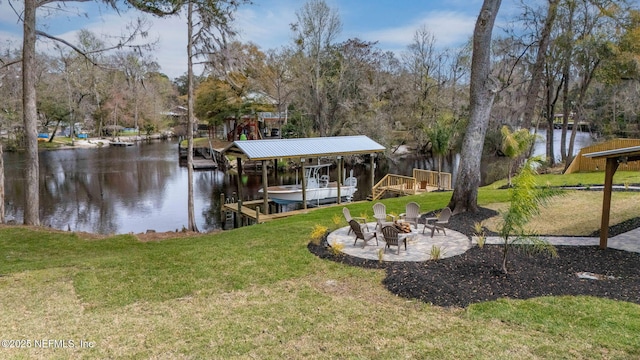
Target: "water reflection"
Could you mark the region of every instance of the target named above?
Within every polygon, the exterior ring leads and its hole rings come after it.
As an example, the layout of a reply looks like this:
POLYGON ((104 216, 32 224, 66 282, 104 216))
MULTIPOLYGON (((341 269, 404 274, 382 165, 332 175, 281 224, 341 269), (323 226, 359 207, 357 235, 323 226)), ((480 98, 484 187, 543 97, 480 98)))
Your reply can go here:
MULTIPOLYGON (((95 149, 81 149, 40 152, 40 211, 41 223, 55 228, 106 234, 111 233, 143 232, 149 229, 164 231, 180 229, 187 224, 186 208, 187 176, 186 169, 178 166, 176 143, 166 142, 123 148, 115 147, 95 149)), ((225 191, 225 174, 219 171, 195 172, 194 181, 194 197, 196 209, 200 209, 197 222, 201 230, 211 230, 218 227, 220 193, 225 191)), ((6 217, 22 223, 23 215, 24 183, 23 179, 24 157, 20 154, 5 154, 6 196, 6 217)))

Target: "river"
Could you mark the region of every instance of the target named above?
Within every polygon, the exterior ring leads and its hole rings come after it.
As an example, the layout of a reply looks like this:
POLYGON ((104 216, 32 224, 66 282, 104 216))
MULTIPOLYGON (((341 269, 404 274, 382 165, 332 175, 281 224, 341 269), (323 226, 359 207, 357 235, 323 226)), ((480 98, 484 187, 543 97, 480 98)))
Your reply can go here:
MULTIPOLYGON (((112 147, 47 151, 40 152, 40 224, 58 229, 105 234, 139 233, 151 230, 160 232, 180 230, 187 225, 187 169, 178 164, 177 141, 159 141, 130 147, 112 147)), ((226 225, 220 219, 220 194, 232 197, 236 188, 237 176, 224 171, 194 171, 194 204, 197 228, 206 232, 222 228, 226 225)), ((4 153, 5 179, 5 212, 7 220, 23 222, 24 194, 25 189, 23 171, 25 161, 23 153, 4 153)), ((433 161, 418 157, 412 157, 396 163, 384 161, 376 168, 376 181, 388 173, 410 175, 413 167, 433 169, 433 161)), ((347 171, 352 170, 358 179, 359 190, 353 200, 363 200, 368 194, 371 184, 368 165, 346 165, 347 171)), ((262 186, 261 174, 248 174, 243 177, 245 199, 259 199, 258 189, 262 186)), ((290 184, 296 181, 296 173, 279 173, 270 176, 269 184, 290 184)), ((577 144, 582 147, 590 144, 583 133, 579 133, 577 144)), ((450 158, 441 171, 451 172, 450 158)))

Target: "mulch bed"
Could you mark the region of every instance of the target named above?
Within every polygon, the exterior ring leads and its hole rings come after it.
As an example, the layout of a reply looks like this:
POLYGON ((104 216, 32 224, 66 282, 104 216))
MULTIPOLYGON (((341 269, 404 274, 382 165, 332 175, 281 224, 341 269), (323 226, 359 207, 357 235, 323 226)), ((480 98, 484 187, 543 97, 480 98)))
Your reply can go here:
MULTIPOLYGON (((502 247, 498 245, 485 245, 482 249, 476 246, 461 255, 436 261, 416 262, 382 262, 358 258, 347 255, 334 255, 323 246, 309 244, 309 250, 319 257, 354 266, 386 269, 387 275, 383 283, 392 293, 440 306, 466 307, 470 304, 502 298, 524 299, 541 296, 584 295, 603 297, 640 304, 640 254, 612 249, 601 250, 596 246, 557 246, 558 258, 541 255, 529 256, 512 249, 508 255, 508 274, 503 274, 500 270, 502 258, 502 247), (596 276, 597 280, 578 277, 579 272, 596 276)), ((467 213, 451 217, 448 227, 470 236, 473 231, 473 224, 496 214, 492 209, 480 208, 480 212, 473 214, 467 213)), ((610 237, 640 227, 640 218, 636 218, 610 227, 610 237)))

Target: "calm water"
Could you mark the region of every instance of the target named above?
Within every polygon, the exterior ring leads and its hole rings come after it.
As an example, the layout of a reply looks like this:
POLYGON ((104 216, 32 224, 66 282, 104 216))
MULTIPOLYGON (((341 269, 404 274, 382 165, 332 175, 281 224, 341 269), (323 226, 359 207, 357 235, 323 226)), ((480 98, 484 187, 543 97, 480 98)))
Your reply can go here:
MULTIPOLYGON (((187 169, 178 165, 177 142, 166 141, 127 147, 109 147, 94 149, 77 149, 40 152, 40 218, 43 225, 65 230, 82 231, 105 234, 118 233, 139 233, 151 229, 158 231, 176 231, 187 225, 187 169)), ((196 221, 199 231, 210 231, 224 226, 220 219, 220 193, 230 198, 236 190, 237 176, 218 171, 195 171, 194 176, 194 197, 196 221)), ((24 181, 23 175, 24 155, 16 153, 5 153, 5 211, 7 220, 23 221, 24 181)), ((409 157, 397 163, 381 161, 376 168, 376 182, 388 173, 411 175, 412 168, 436 169, 433 160, 422 157, 409 157)), ((368 166, 346 164, 347 171, 353 169, 360 188, 353 200, 363 200, 368 194, 371 184, 368 166)), ((245 200, 262 198, 258 191, 262 185, 261 175, 249 173, 243 177, 245 200)), ((296 173, 269 174, 269 185, 296 183, 296 173)), ((591 140, 587 133, 578 133, 577 148, 591 145, 591 140)), ((442 171, 451 172, 451 164, 456 158, 452 157, 443 163, 442 171)))
MULTIPOLYGON (((41 224, 59 229, 106 234, 117 233, 139 233, 151 229, 158 231, 176 231, 187 225, 187 168, 179 166, 176 141, 163 141, 129 147, 114 147, 62 150, 40 152, 40 216, 41 224)), ((231 198, 236 190, 237 176, 222 171, 194 171, 194 196, 196 223, 200 231, 210 231, 225 226, 220 220, 220 194, 231 198)), ((6 182, 5 209, 7 220, 23 221, 24 183, 23 171, 25 155, 16 153, 5 153, 4 161, 6 182)), ((261 173, 249 173, 243 179, 245 200, 260 199, 258 191, 262 186, 261 173)), ((269 185, 296 183, 296 173, 286 174, 270 174, 269 185)), ((367 171, 361 164, 355 173, 359 178, 360 188, 364 189, 372 187, 367 171)), ((366 197, 366 193, 360 192, 356 200, 366 197)))

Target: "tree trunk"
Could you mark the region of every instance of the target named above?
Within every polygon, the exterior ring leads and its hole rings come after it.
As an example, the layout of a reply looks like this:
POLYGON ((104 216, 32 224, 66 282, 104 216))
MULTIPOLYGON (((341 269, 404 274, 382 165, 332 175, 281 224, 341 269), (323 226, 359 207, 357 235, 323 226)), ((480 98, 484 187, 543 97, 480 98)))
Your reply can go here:
POLYGON ((502 0, 485 0, 475 26, 473 41, 473 49, 470 85, 470 117, 469 122, 462 145, 461 158, 453 194, 448 205, 455 214, 467 211, 477 212, 477 195, 481 180, 480 167, 485 137, 493 102, 497 89, 497 85, 491 77, 491 65, 490 61, 492 32, 494 23, 502 0))
MULTIPOLYGON (((532 126, 535 109, 538 103, 540 89, 542 85, 544 65, 547 58, 547 50, 550 40, 551 31, 556 17, 559 0, 549 0, 549 6, 545 23, 540 35, 540 39, 535 62, 532 69, 532 79, 529 85, 523 115, 523 128, 528 129, 532 126)), ((530 149, 533 150, 533 144, 530 149)))
POLYGON ((1 141, 0 144, 0 224, 4 224, 5 222, 5 210, 4 206, 5 200, 4 173, 3 152, 3 147, 1 141))
POLYGON ((187 159, 188 179, 188 230, 193 231, 198 231, 195 220, 194 201, 193 171, 193 136, 194 114, 194 95, 193 72, 193 56, 192 52, 193 42, 193 5, 191 1, 189 1, 188 8, 188 43, 187 47, 188 59, 188 81, 188 106, 187 127, 188 149, 187 159))
POLYGON ((26 151, 25 178, 25 193, 24 224, 39 226, 39 167, 37 133, 37 119, 36 96, 35 73, 35 57, 36 51, 35 47, 36 39, 36 11, 37 5, 35 0, 25 0, 24 5, 24 22, 23 45, 22 73, 23 77, 23 117, 26 151))

